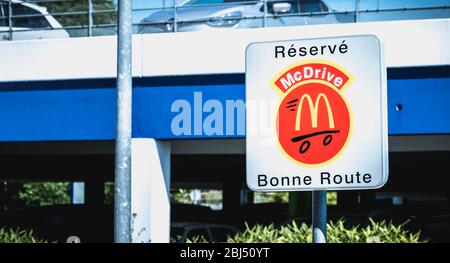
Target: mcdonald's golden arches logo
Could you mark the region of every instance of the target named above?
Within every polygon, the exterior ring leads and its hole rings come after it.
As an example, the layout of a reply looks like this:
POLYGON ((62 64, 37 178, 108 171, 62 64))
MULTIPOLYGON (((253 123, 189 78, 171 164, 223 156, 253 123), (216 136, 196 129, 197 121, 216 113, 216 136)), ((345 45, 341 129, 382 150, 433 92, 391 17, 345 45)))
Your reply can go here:
POLYGON ((309 166, 321 166, 337 158, 344 149, 350 138, 352 125, 351 110, 343 94, 345 89, 351 84, 353 77, 341 67, 328 61, 316 60, 306 61, 290 66, 275 77, 271 84, 281 95, 281 99, 276 120, 278 140, 282 149, 290 159, 302 165, 309 166))

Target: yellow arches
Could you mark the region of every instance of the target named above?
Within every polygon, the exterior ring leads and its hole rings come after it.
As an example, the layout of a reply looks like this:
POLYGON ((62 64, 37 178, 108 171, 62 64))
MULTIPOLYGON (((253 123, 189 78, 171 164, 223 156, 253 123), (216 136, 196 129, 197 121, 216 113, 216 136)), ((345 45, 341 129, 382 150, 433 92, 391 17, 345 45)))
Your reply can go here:
POLYGON ((328 99, 325 94, 321 93, 320 93, 316 99, 315 103, 313 105, 312 97, 308 94, 304 94, 300 99, 297 110, 296 115, 295 131, 299 131, 300 129, 301 117, 302 113, 303 103, 305 99, 306 99, 309 106, 311 117, 311 122, 312 128, 317 128, 318 118, 318 116, 319 102, 323 100, 326 103, 329 124, 329 128, 335 128, 334 119, 330 104, 329 103, 328 99))

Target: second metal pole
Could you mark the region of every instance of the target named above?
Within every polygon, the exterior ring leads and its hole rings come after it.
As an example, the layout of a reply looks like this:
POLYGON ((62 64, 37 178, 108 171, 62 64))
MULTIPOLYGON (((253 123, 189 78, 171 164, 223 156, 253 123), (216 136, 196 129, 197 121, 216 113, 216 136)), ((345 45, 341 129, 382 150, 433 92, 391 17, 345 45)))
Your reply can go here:
POLYGON ((131 120, 132 116, 131 112, 132 108, 132 57, 132 35, 131 12, 131 0, 119 0, 118 14, 119 18, 118 25, 118 33, 117 37, 118 41, 117 50, 117 124, 115 158, 115 242, 120 243, 131 243, 131 120))
POLYGON ((92 36, 93 19, 93 7, 92 0, 88 0, 88 36, 92 36))
POLYGON ((326 233, 327 211, 327 200, 326 196, 327 190, 323 190, 321 191, 313 191, 312 196, 312 229, 313 243, 326 243, 326 233))

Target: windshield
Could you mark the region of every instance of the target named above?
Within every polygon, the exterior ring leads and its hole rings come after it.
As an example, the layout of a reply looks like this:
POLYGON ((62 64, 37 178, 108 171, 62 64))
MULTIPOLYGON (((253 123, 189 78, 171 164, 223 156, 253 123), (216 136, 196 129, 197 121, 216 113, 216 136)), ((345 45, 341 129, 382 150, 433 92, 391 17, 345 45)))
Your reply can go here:
POLYGON ((217 4, 230 3, 237 2, 235 3, 241 2, 245 2, 245 0, 191 0, 186 2, 182 5, 194 5, 211 4, 217 4))

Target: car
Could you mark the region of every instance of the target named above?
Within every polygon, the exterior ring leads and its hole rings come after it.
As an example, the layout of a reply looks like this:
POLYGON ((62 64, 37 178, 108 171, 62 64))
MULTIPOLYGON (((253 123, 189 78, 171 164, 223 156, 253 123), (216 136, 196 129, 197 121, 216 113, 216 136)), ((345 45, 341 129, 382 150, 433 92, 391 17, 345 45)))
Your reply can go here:
MULTIPOLYGON (((11 0, 12 12, 12 40, 26 40, 37 39, 60 38, 68 38, 69 34, 55 18, 49 14, 46 8, 38 5, 17 0, 11 0)), ((0 5, 0 40, 10 40, 9 27, 9 6, 8 1, 1 0, 0 5)))
POLYGON ((264 26, 264 19, 265 13, 267 13, 266 26, 270 27, 281 26, 305 25, 310 24, 339 23, 334 14, 329 14, 329 8, 320 0, 289 0, 267 1, 267 12, 264 12, 264 1, 220 0, 187 0, 179 5, 176 9, 166 9, 155 12, 141 21, 138 31, 140 33, 153 33, 195 31, 215 29, 238 28, 255 28, 264 26), (175 25, 174 21, 175 14, 177 22, 175 25))
MULTIPOLYGON (((203 237, 207 242, 225 242, 228 236, 238 233, 240 231, 236 227, 228 225, 209 223, 201 223, 181 222, 176 223, 171 223, 171 241, 178 243, 184 243, 189 240, 194 241, 199 238, 203 237)), ((201 239, 196 241, 202 241, 201 239)))

